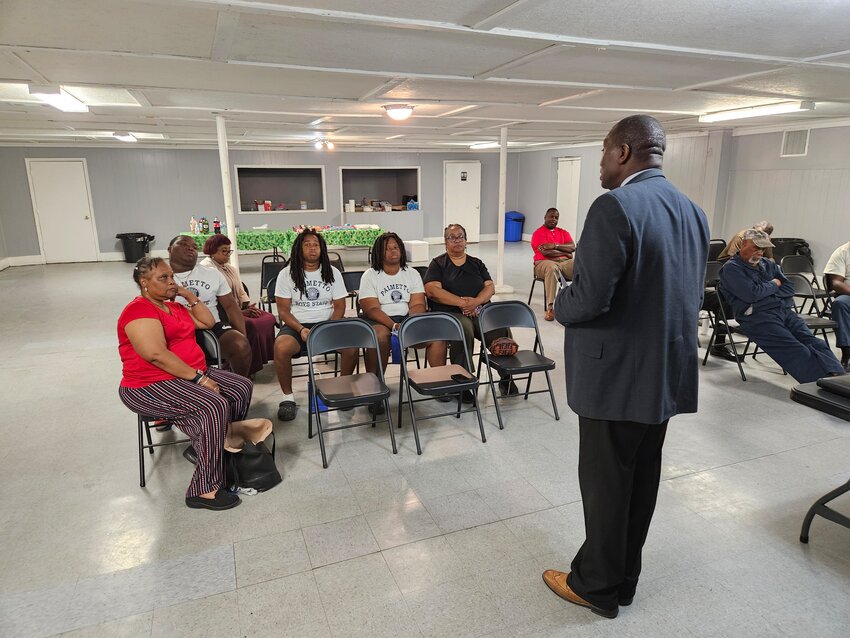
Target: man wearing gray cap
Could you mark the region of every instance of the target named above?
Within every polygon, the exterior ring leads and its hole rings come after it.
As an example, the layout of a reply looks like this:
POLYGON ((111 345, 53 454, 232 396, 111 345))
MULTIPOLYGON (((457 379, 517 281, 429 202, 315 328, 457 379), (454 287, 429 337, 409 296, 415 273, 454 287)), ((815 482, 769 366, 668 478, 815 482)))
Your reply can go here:
POLYGON ((763 230, 749 229, 743 235, 741 249, 720 269, 720 291, 731 307, 742 332, 760 347, 799 383, 811 382, 821 378, 844 373, 844 369, 824 340, 814 336, 792 307, 794 288, 775 263, 764 257, 765 250, 773 246, 768 235, 763 230))

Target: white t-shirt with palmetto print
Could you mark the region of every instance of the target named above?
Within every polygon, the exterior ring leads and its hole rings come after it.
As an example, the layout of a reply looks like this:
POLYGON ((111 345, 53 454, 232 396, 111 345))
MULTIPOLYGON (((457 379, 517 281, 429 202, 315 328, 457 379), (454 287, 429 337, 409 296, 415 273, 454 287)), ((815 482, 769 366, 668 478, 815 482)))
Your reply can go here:
POLYGON ((424 293, 424 286, 420 275, 414 268, 400 269, 396 275, 389 275, 383 271, 377 271, 371 268, 364 273, 361 279, 359 293, 359 298, 378 298, 381 310, 390 317, 408 315, 411 295, 417 293, 424 293))
POLYGON ((333 301, 342 298, 346 298, 348 294, 340 272, 332 266, 333 281, 329 283, 322 281, 320 269, 315 271, 305 271, 305 282, 304 291, 297 290, 291 276, 290 266, 286 266, 281 272, 277 279, 275 291, 275 297, 291 299, 291 313, 301 323, 314 323, 330 319, 333 311, 333 301))

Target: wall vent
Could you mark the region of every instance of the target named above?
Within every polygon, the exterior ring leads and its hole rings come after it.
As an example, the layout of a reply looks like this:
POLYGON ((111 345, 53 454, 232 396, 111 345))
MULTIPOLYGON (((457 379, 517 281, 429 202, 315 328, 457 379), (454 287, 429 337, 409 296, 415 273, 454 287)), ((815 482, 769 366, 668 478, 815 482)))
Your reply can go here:
POLYGON ((807 155, 809 136, 810 130, 802 130, 784 131, 783 135, 781 157, 799 157, 807 155))

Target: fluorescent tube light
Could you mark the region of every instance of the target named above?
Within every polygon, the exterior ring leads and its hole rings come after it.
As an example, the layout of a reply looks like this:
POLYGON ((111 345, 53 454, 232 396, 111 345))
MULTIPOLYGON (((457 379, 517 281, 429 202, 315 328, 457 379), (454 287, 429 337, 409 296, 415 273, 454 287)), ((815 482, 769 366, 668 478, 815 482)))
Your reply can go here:
POLYGON ((29 94, 50 105, 64 112, 89 112, 88 107, 82 102, 63 90, 61 87, 53 86, 29 86, 29 94))
POLYGON ((475 150, 480 150, 487 149, 496 148, 500 147, 500 142, 479 142, 473 144, 469 146, 470 149, 475 150))
POLYGON ((394 120, 399 121, 408 119, 412 114, 414 107, 406 104, 400 104, 396 105, 387 105, 383 106, 388 116, 394 120))
POLYGON ((815 103, 812 101, 794 101, 753 107, 748 107, 706 114, 699 117, 699 122, 703 123, 707 123, 754 117, 775 115, 802 111, 815 110, 815 103))
POLYGON ((115 132, 112 134, 115 139, 125 142, 136 142, 137 138, 131 133, 127 132, 115 132))

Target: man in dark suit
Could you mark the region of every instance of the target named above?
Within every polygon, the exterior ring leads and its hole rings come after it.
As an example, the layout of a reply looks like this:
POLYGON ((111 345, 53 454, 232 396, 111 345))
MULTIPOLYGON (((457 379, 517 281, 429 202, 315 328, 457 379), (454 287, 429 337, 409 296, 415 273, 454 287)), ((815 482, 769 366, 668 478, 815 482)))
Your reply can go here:
POLYGON ((556 595, 610 619, 618 616, 619 606, 632 604, 641 567, 641 554, 655 506, 661 471, 661 452, 670 416, 696 411, 698 382, 697 321, 702 298, 709 234, 705 213, 664 178, 661 168, 666 141, 662 126, 652 117, 639 115, 626 118, 613 127, 603 143, 600 178, 608 192, 595 200, 588 213, 576 255, 573 284, 560 292, 555 305, 555 318, 565 326, 565 357, 568 403, 579 416, 580 442, 578 471, 585 519, 586 539, 573 560, 570 573, 546 570, 543 579, 556 595))

